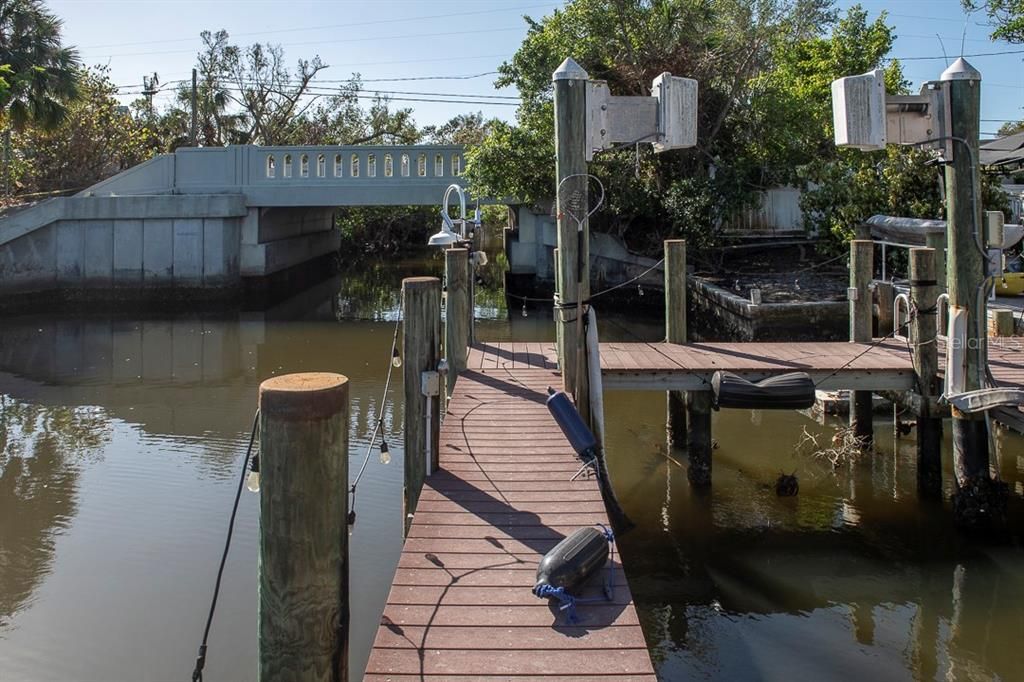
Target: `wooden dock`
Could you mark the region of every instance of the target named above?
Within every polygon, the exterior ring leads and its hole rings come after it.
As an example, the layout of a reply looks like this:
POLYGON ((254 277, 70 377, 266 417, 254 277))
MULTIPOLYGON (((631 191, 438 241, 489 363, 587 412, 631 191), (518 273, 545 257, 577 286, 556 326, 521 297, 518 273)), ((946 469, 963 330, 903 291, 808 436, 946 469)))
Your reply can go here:
MULTIPOLYGON (((377 681, 462 679, 489 680, 540 677, 568 680, 656 680, 626 578, 616 556, 614 601, 579 605, 580 624, 567 626, 564 612, 531 594, 537 562, 558 541, 578 528, 609 523, 595 479, 568 480, 581 464, 545 407, 546 387, 561 385, 553 343, 502 342, 477 344, 469 353, 466 370, 459 378, 440 432, 440 468, 426 479, 369 660, 365 680, 377 681)), ((606 389, 703 390, 714 371, 726 369, 754 380, 789 371, 805 371, 824 387, 886 391, 911 389, 914 375, 905 341, 889 340, 872 347, 856 343, 601 343, 602 376, 606 389)), ((1003 343, 990 348, 990 363, 996 380, 1005 385, 1024 386, 1024 344, 1003 343)), ((584 596, 599 596, 601 585, 594 585, 584 596)))
MULTIPOLYGON (((530 679, 655 681, 653 667, 618 555, 613 569, 614 601, 578 605, 579 624, 567 626, 565 613, 531 594, 538 560, 562 538, 579 528, 609 523, 595 479, 569 480, 581 464, 545 407, 546 387, 562 385, 547 343, 483 344, 470 352, 466 372, 460 375, 440 432, 440 470, 427 477, 377 633, 364 679, 373 681, 530 679)), ((583 597, 602 595, 600 579, 583 597)))

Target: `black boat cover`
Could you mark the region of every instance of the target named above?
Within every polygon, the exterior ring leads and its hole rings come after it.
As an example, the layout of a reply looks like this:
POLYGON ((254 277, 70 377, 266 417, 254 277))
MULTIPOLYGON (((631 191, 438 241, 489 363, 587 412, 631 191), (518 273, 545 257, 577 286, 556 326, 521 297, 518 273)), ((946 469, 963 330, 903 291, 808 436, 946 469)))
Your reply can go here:
POLYGON ((771 377, 755 383, 729 372, 719 371, 712 376, 713 403, 715 408, 768 409, 804 409, 812 407, 815 402, 815 387, 809 375, 802 372, 794 372, 771 377))

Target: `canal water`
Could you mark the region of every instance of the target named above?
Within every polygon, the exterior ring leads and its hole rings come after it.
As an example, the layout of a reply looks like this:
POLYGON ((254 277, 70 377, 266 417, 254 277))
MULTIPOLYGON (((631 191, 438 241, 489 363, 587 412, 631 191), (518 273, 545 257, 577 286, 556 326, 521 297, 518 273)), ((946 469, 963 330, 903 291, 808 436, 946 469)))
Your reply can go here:
MULTIPOLYGON (((374 452, 359 488, 351 545, 352 679, 360 678, 401 545, 402 415, 400 380, 381 401, 402 276, 438 270, 434 261, 380 263, 346 273, 268 310, 208 316, 39 315, 5 319, 0 327, 0 680, 188 680, 195 660, 261 380, 273 375, 311 370, 338 371, 351 379, 351 473, 358 469, 373 423, 383 415, 393 460, 384 465, 374 452)), ((836 428, 795 412, 726 411, 716 414, 713 492, 695 496, 686 484, 685 453, 665 447, 663 393, 606 393, 609 465, 620 499, 638 528, 620 539, 621 550, 655 666, 663 680, 744 679, 1024 680, 1024 563, 1019 539, 1024 491, 1024 440, 1000 435, 997 467, 1012 491, 1011 525, 1018 537, 999 543, 972 545, 951 529, 949 504, 923 503, 916 497, 913 438, 893 439, 887 423, 877 423, 878 452, 833 463, 816 457, 803 432, 829 444, 836 428), (795 473, 801 485, 798 497, 777 498, 773 483, 780 473, 795 473)), ((244 493, 208 652, 207 680, 255 679, 257 495, 244 493)), ((546 340, 554 335, 549 315, 507 309, 495 288, 481 288, 478 335, 483 340, 546 340)), ((661 336, 661 322, 601 310, 603 339, 652 340, 661 336)))

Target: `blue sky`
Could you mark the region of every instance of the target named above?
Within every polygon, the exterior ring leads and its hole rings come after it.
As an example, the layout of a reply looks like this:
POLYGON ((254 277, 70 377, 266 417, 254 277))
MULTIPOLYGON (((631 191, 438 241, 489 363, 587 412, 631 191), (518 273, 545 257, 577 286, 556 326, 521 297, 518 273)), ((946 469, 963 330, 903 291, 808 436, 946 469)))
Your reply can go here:
MULTIPOLYGON (((109 64, 114 81, 128 92, 137 92, 143 76, 156 71, 163 83, 189 78, 203 29, 227 29, 236 43, 269 42, 283 45, 289 62, 318 54, 331 67, 321 73, 319 80, 344 80, 357 70, 367 82, 365 87, 395 92, 396 104, 411 106, 420 125, 440 123, 460 112, 480 110, 487 116, 513 117, 514 111, 514 90, 494 90, 492 71, 515 52, 526 33, 523 13, 538 19, 563 3, 552 0, 377 0, 373 2, 337 0, 283 2, 279 0, 50 0, 50 7, 65 20, 66 42, 77 45, 87 64, 109 64), (400 98, 474 100, 480 104, 396 101, 400 98), (477 76, 454 80, 369 80, 442 76, 477 76)), ((950 56, 963 53, 971 54, 1018 50, 1016 54, 968 57, 983 74, 982 132, 995 132, 1001 120, 1024 118, 1024 46, 991 41, 984 15, 965 16, 958 0, 867 0, 860 2, 873 16, 886 9, 898 36, 892 55, 904 59, 904 70, 916 90, 923 81, 937 78, 946 65, 939 36, 950 56)), ((172 86, 156 97, 159 104, 172 98, 172 86)))

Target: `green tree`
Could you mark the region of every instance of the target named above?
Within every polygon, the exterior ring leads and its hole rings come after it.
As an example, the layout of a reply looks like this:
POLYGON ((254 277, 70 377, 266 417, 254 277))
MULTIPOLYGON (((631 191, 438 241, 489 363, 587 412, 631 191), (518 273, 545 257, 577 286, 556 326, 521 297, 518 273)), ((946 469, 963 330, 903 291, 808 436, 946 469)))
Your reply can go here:
POLYGON ((1024 120, 1019 120, 1021 121, 1006 122, 1001 125, 997 132, 1000 137, 1012 135, 1017 133, 1024 132, 1024 120))
POLYGON ((377 93, 370 95, 365 94, 359 73, 355 73, 348 82, 330 92, 312 95, 318 101, 295 120, 291 127, 288 139, 288 144, 345 144, 349 145, 370 144, 412 144, 420 141, 421 133, 413 117, 413 110, 409 108, 392 109, 389 99, 377 93), (368 97, 372 97, 368 107, 364 107, 360 101, 368 97))
POLYGON ((423 139, 435 144, 476 146, 483 143, 497 119, 485 120, 481 112, 460 114, 450 119, 445 123, 438 126, 427 126, 422 131, 423 139))
POLYGON ((962 4, 968 12, 983 10, 987 15, 995 27, 991 35, 992 39, 1003 40, 1012 43, 1024 43, 1024 0, 962 0, 962 4))
POLYGON ((30 126, 15 136, 15 148, 24 170, 21 181, 25 192, 46 192, 81 189, 145 160, 153 151, 150 133, 142 121, 137 120, 116 100, 117 89, 110 79, 106 66, 81 70, 77 78, 82 96, 68 106, 68 114, 56 128, 30 126))
POLYGON ((63 121, 69 104, 78 95, 77 78, 79 60, 75 50, 62 44, 60 19, 48 11, 40 0, 0 0, 0 64, 8 65, 12 71, 7 78, 8 88, 0 104, 8 119, 8 124, 19 130, 30 124, 52 129, 63 121))
MULTIPOLYGON (((647 95, 651 79, 663 71, 699 80, 698 148, 655 155, 647 149, 600 153, 590 168, 608 187, 608 207, 593 222, 594 227, 620 235, 631 248, 653 251, 667 235, 685 235, 697 246, 714 242, 719 229, 734 212, 757 202, 757 189, 797 179, 795 168, 824 156, 833 158, 829 85, 834 78, 875 68, 884 60, 894 38, 882 18, 869 22, 866 13, 857 6, 838 22, 830 0, 574 0, 540 21, 528 19, 528 36, 511 60, 499 68, 498 86, 516 85, 523 100, 514 124, 494 123, 485 142, 468 154, 467 174, 477 194, 514 197, 544 207, 549 204, 555 186, 551 73, 566 56, 572 56, 595 79, 605 79, 614 95, 647 95)), ((897 65, 888 69, 891 82, 903 82, 897 65)))
MULTIPOLYGON (((895 37, 883 11, 874 21, 869 21, 867 11, 855 4, 835 24, 830 35, 793 42, 783 38, 775 45, 771 67, 752 81, 750 106, 744 109, 748 134, 745 153, 756 163, 771 170, 765 179, 770 183, 794 184, 799 167, 812 162, 835 157, 831 102, 831 82, 840 77, 862 73, 885 65, 895 37)), ((891 60, 886 67, 887 89, 891 94, 904 93, 907 86, 899 63, 891 60)))

